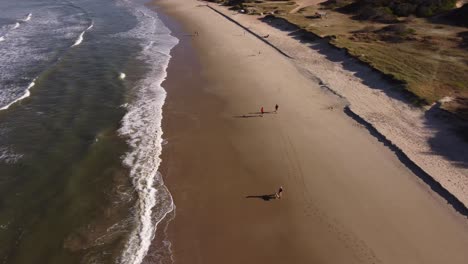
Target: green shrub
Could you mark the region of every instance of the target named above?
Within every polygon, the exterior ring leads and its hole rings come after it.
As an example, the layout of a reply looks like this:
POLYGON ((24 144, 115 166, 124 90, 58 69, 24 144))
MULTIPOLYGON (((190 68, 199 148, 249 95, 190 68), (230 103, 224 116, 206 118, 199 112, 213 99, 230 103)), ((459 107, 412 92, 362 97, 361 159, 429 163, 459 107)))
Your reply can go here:
POLYGON ((443 13, 455 8, 457 0, 357 0, 352 3, 340 9, 344 12, 355 13, 359 14, 358 18, 362 19, 383 20, 389 20, 389 15, 404 17, 412 15, 416 15, 422 17, 427 17, 443 13), (387 14, 387 16, 383 16, 382 12, 387 14), (370 10, 375 10, 372 15, 370 10))

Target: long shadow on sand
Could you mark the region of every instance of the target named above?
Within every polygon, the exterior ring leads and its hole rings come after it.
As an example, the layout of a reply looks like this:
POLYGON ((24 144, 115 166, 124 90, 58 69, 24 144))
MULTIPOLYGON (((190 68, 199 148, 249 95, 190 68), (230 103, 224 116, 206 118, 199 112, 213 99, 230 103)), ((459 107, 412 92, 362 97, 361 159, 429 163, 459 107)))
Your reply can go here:
MULTIPOLYGON (((263 114, 271 114, 277 113, 273 111, 264 111, 263 114)), ((250 112, 252 113, 248 113, 251 114, 262 114, 261 112, 250 112)))
POLYGON ((439 155, 443 156, 451 161, 453 165, 464 169, 468 169, 468 150, 467 146, 468 140, 468 122, 441 109, 441 103, 435 103, 430 109, 425 112, 425 125, 433 131, 435 132, 434 136, 427 141, 432 150, 431 155, 439 155), (453 136, 457 134, 457 138, 453 136))
POLYGON ((236 115, 232 117, 234 118, 248 118, 263 117, 264 114, 275 114, 278 112, 271 111, 267 111, 262 113, 260 112, 251 112, 247 114, 240 115, 236 115))
POLYGON ((243 115, 237 115, 232 117, 235 118, 252 118, 259 117, 263 117, 263 115, 259 114, 245 114, 243 115))
POLYGON ((356 114, 349 109, 349 107, 345 107, 344 112, 346 114, 357 122, 366 127, 370 134, 376 138, 393 152, 404 165, 409 169, 421 180, 426 184, 436 193, 441 197, 449 204, 458 212, 464 216, 468 218, 468 208, 456 197, 446 189, 438 182, 427 173, 420 167, 411 160, 403 151, 384 136, 376 129, 372 125, 356 114))
POLYGON ((244 197, 246 198, 252 198, 261 199, 265 201, 269 201, 273 199, 276 199, 276 194, 265 194, 263 195, 254 195, 244 197))

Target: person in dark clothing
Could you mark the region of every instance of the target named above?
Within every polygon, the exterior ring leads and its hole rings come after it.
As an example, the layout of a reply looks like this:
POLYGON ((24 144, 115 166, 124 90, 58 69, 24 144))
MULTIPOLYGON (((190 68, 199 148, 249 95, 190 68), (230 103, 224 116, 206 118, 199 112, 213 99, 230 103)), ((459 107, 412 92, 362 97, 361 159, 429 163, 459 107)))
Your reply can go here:
POLYGON ((279 107, 279 105, 277 103, 275 106, 275 112, 277 112, 279 107))
POLYGON ((275 198, 277 199, 281 199, 283 190, 282 186, 281 185, 279 189, 275 194, 275 198))

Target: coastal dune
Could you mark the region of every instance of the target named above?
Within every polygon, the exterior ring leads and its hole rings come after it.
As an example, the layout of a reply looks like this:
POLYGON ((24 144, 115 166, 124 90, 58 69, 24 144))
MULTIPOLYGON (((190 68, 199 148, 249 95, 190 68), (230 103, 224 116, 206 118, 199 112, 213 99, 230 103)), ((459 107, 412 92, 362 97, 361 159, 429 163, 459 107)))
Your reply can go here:
MULTIPOLYGON (((163 84, 168 93, 164 111, 163 131, 168 144, 163 148, 161 171, 172 194, 176 208, 175 218, 169 224, 167 232, 171 245, 172 259, 177 263, 445 263, 465 263, 468 258, 468 222, 399 161, 397 156, 363 127, 342 112, 347 102, 321 87, 320 83, 312 80, 290 60, 251 34, 195 0, 159 0, 154 3, 182 24, 173 23, 171 30, 182 40, 174 50, 167 79, 163 84), (268 199, 281 185, 284 189, 283 199, 268 199), (279 104, 279 111, 274 113, 274 104, 279 104), (259 113, 262 106, 267 113, 259 113)), ((156 260, 155 254, 162 241, 155 239, 146 261, 156 260)))

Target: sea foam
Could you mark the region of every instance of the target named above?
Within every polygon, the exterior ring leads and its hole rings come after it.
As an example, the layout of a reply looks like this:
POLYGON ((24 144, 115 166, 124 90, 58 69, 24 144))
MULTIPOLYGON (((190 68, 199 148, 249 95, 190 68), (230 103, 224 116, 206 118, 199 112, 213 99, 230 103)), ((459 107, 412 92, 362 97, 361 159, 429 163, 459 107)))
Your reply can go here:
POLYGON ((93 28, 93 22, 91 22, 90 26, 82 32, 80 34, 75 42, 71 47, 73 47, 77 46, 81 44, 83 40, 84 34, 88 31, 93 28))
POLYGON ((130 169, 130 174, 134 187, 138 194, 138 199, 135 205, 134 225, 120 259, 120 263, 131 264, 140 264, 145 258, 155 234, 157 226, 175 207, 171 194, 164 184, 162 176, 158 171, 161 160, 160 156, 162 151, 163 133, 161 128, 162 118, 162 109, 167 94, 161 85, 166 77, 166 71, 170 58, 170 50, 178 43, 177 39, 171 36, 169 31, 153 12, 144 7, 137 7, 129 1, 120 2, 132 10, 139 21, 139 25, 134 29, 126 33, 132 37, 140 39, 142 44, 141 59, 151 65, 145 77, 136 86, 136 99, 127 106, 128 111, 122 121, 122 125, 119 131, 121 135, 125 137, 131 149, 126 155, 122 163, 130 169))
POLYGON ((26 22, 30 20, 32 17, 32 13, 29 13, 26 18, 22 19, 22 21, 26 22))
POLYGON ((5 106, 3 106, 0 110, 5 110, 9 108, 10 106, 23 99, 30 96, 30 92, 29 90, 35 85, 36 77, 28 86, 24 92, 23 95, 11 102, 5 106))
POLYGON ((4 147, 0 147, 0 162, 3 162, 8 164, 12 164, 18 162, 23 156, 23 155, 13 152, 10 148, 4 147))

